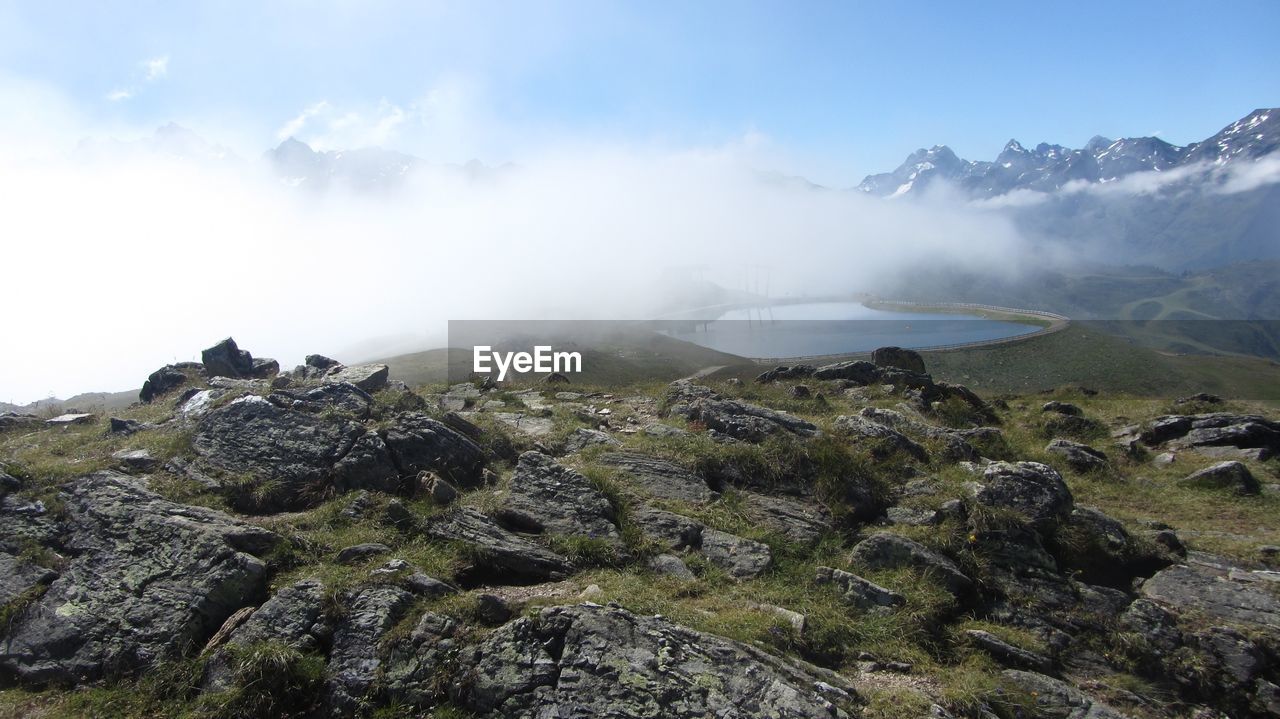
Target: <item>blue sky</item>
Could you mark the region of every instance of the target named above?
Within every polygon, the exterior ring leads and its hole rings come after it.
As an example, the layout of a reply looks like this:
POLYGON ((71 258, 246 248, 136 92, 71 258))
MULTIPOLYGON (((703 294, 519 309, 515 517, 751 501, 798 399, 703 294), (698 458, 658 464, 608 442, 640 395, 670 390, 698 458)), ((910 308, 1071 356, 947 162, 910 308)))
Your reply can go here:
POLYGON ((1119 136, 1157 133, 1176 144, 1202 138, 1259 106, 1280 105, 1280 2, 1204 2, 955 3, 486 2, 0 2, 0 78, 53 92, 89 126, 140 131, 174 120, 245 153, 267 148, 287 129, 324 147, 371 141, 444 161, 519 161, 535 148, 569 141, 693 147, 758 143, 778 168, 836 186, 853 185, 866 173, 891 169, 916 147, 945 142, 970 159, 992 158, 1009 138, 1079 145, 1095 134, 1119 136))

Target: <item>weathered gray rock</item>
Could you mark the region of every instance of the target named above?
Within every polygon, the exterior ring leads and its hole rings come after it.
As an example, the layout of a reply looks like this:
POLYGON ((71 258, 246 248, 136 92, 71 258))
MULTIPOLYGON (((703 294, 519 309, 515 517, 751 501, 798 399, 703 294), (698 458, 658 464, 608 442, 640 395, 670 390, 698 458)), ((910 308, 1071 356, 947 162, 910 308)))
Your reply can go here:
POLYGON ((207 374, 212 377, 216 376, 234 378, 253 377, 254 365, 252 355, 247 351, 239 349, 233 338, 228 337, 215 345, 202 351, 201 360, 207 374))
POLYGON ((337 562, 343 564, 353 564, 391 551, 390 547, 381 543, 363 543, 346 547, 340 550, 336 557, 337 562))
POLYGON ((965 635, 972 644, 985 652, 1004 666, 1019 669, 1025 669, 1037 672, 1047 672, 1052 670, 1052 661, 1040 654, 1015 646, 984 630, 971 629, 965 631, 965 635))
POLYGON ((151 429, 152 425, 140 422, 136 420, 111 417, 109 420, 108 434, 115 434, 128 436, 147 429, 151 429))
POLYGON ((819 367, 812 372, 812 376, 817 379, 828 380, 848 380, 863 386, 878 382, 882 376, 882 370, 873 363, 865 361, 854 361, 830 364, 819 367))
POLYGON ((119 467, 127 471, 136 472, 145 472, 155 467, 158 462, 147 449, 137 449, 133 450, 120 450, 110 456, 117 462, 119 467))
POLYGON ((1038 716, 1047 719, 1129 719, 1129 717, 1106 705, 1080 690, 1062 681, 1037 673, 1011 669, 1002 673, 1003 678, 1023 691, 1032 694, 1035 698, 1035 708, 1038 716))
POLYGON ((380 697, 386 701, 407 706, 426 707, 439 698, 438 679, 444 666, 453 659, 461 643, 455 638, 462 626, 448 617, 427 611, 421 617, 408 637, 391 640, 385 650, 386 659, 380 666, 379 684, 381 688, 380 697))
POLYGON ((346 382, 336 382, 313 387, 306 387, 298 389, 282 389, 272 392, 266 399, 272 403, 283 408, 314 413, 332 411, 343 413, 357 419, 368 419, 373 403, 373 398, 366 392, 353 384, 346 382))
POLYGON ((852 573, 829 567, 818 567, 815 580, 818 585, 832 584, 839 588, 846 603, 864 610, 886 610, 906 604, 905 597, 852 573))
POLYGON ((710 502, 718 497, 718 493, 711 488, 703 477, 672 462, 632 452, 615 452, 600 456, 598 461, 603 465, 614 468, 618 471, 620 481, 624 486, 632 484, 639 486, 642 490, 659 499, 669 499, 700 503, 710 502))
POLYGON ((546 455, 531 451, 521 454, 508 493, 496 512, 496 518, 507 527, 523 532, 581 536, 607 540, 620 545, 620 538, 613 509, 606 497, 582 474, 562 466, 546 455))
POLYGON ((1070 467, 1078 472, 1084 473, 1104 470, 1109 466, 1107 457, 1104 453, 1087 445, 1060 438, 1055 438, 1044 448, 1047 453, 1061 456, 1070 467))
POLYGON ((755 382, 764 384, 782 380, 803 378, 811 376, 816 368, 811 365, 800 364, 793 366, 778 366, 764 372, 759 375, 755 378, 755 382))
POLYGON ((741 491, 747 516, 769 530, 781 535, 791 541, 803 544, 812 544, 817 542, 823 533, 831 529, 831 517, 823 507, 815 503, 764 495, 747 491, 741 491))
POLYGON ((401 472, 407 475, 415 475, 423 470, 433 471, 463 489, 473 489, 483 485, 485 458, 483 452, 475 442, 441 422, 417 413, 406 413, 396 418, 394 424, 384 431, 383 436, 401 472))
POLYGON ((6 431, 12 429, 31 429, 43 425, 43 421, 40 418, 33 415, 6 411, 7 412, 0 412, 0 431, 6 431))
POLYGON ((1189 486, 1204 487, 1218 489, 1230 489, 1240 494, 1259 494, 1261 490, 1261 484, 1243 463, 1236 461, 1225 461, 1195 472, 1181 480, 1181 483, 1189 486))
POLYGON ((701 546, 703 526, 700 522, 684 516, 663 510, 642 506, 633 510, 630 515, 631 519, 649 539, 660 543, 667 549, 678 550, 691 548, 695 549, 701 546))
POLYGON ((264 593, 267 567, 259 558, 279 542, 277 535, 213 510, 174 504, 143 488, 135 479, 113 472, 97 472, 66 485, 66 533, 62 540, 70 555, 68 563, 41 598, 8 629, 0 646, 0 667, 30 683, 86 681, 111 671, 136 669, 202 645, 230 614, 264 593))
POLYGON ((216 649, 206 664, 202 686, 207 691, 221 690, 230 686, 233 670, 228 649, 236 647, 246 647, 263 642, 275 642, 306 652, 320 651, 322 640, 330 634, 323 612, 324 588, 322 583, 314 579, 306 579, 281 589, 259 607, 231 632, 224 645, 216 649))
POLYGON ((820 434, 818 428, 811 423, 787 413, 736 400, 724 399, 707 388, 685 382, 672 383, 670 391, 675 400, 670 411, 692 421, 700 422, 708 428, 738 440, 758 443, 774 433, 783 432, 803 437, 811 437, 820 434))
POLYGON ((1140 435, 1142 442, 1150 446, 1156 446, 1171 442, 1179 446, 1190 447, 1229 447, 1260 450, 1258 459, 1264 460, 1280 452, 1280 423, 1259 415, 1246 415, 1220 412, 1194 415, 1169 415, 1157 418, 1147 425, 1140 435))
POLYGON ((859 415, 840 415, 834 421, 835 426, 855 437, 875 443, 873 451, 877 456, 884 457, 896 452, 901 452, 923 462, 928 461, 928 454, 922 446, 896 430, 859 415))
POLYGON ((37 589, 50 583, 58 576, 57 572, 20 559, 7 553, 0 553, 0 608, 24 596, 30 598, 37 589))
POLYGON ((1177 555, 1162 542, 1140 542, 1129 533, 1121 523, 1098 510, 1087 507, 1076 507, 1050 544, 1065 544, 1070 546, 1056 550, 1057 557, 1064 560, 1065 569, 1076 570, 1083 581, 1127 588, 1134 577, 1148 575, 1173 563, 1177 555))
MULTIPOLYGON (((913 418, 899 411, 872 407, 866 407, 859 412, 860 416, 871 421, 897 430, 908 435, 941 441, 944 445, 943 458, 948 461, 972 461, 978 459, 979 453, 966 439, 973 431, 956 430, 935 426, 913 418)), ((998 433, 993 427, 988 429, 998 433)))
POLYGON ((1039 530, 1045 531, 1050 529, 1069 515, 1073 506, 1072 494, 1058 472, 1049 466, 1034 462, 996 462, 987 466, 984 472, 984 485, 975 492, 975 500, 988 506, 1017 510, 1039 530))
POLYGON ((891 524, 914 526, 930 526, 942 522, 942 516, 938 511, 925 508, 915 508, 896 506, 886 509, 886 520, 891 524))
POLYGON ((670 576, 685 581, 693 581, 696 577, 680 558, 671 554, 661 554, 652 558, 649 563, 649 567, 654 573, 670 576))
POLYGON ((553 716, 563 719, 666 717, 673 719, 772 717, 795 719, 846 717, 839 705, 851 703, 854 690, 836 674, 773 657, 754 647, 675 625, 662 618, 637 616, 623 609, 584 605, 544 609, 537 618, 522 618, 496 631, 470 652, 473 682, 457 688, 455 699, 466 708, 485 715, 524 719, 553 716))
POLYGON ((872 363, 878 367, 889 367, 924 375, 926 371, 923 358, 917 351, 891 346, 875 349, 872 354, 872 363))
POLYGON ((257 396, 247 395, 209 412, 198 423, 193 436, 193 447, 204 464, 228 473, 250 475, 261 481, 271 482, 274 492, 265 497, 255 492, 242 493, 232 497, 237 506, 247 511, 268 511, 305 507, 319 499, 328 484, 345 490, 363 488, 394 492, 399 486, 399 473, 380 437, 356 422, 340 418, 329 418, 280 408, 257 396))
POLYGON ((331 713, 340 716, 351 716, 361 708, 378 674, 382 661, 378 645, 385 633, 398 623, 412 604, 413 595, 401 589, 385 586, 376 586, 363 589, 348 599, 345 613, 335 628, 326 671, 326 683, 327 703, 331 713))
POLYGON ((700 551, 711 563, 723 569, 731 576, 737 579, 748 579, 758 576, 768 569, 772 562, 772 555, 768 546, 762 543, 710 528, 704 528, 702 532, 700 551))
POLYGON ((907 538, 882 531, 867 538, 854 547, 851 560, 857 565, 872 569, 894 569, 904 567, 912 567, 926 576, 934 579, 955 595, 967 594, 973 587, 972 581, 960 571, 953 561, 907 538))
POLYGON ((331 368, 322 378, 323 383, 349 383, 368 393, 372 393, 384 388, 387 384, 389 373, 389 367, 384 364, 367 364, 347 367, 331 368))
POLYGON ((93 421, 97 417, 92 413, 74 412, 70 412, 45 420, 44 423, 49 426, 61 426, 80 425, 87 424, 93 421))
POLYGON ((1141 595, 1181 612, 1201 613, 1217 620, 1274 628, 1280 626, 1280 599, 1275 594, 1253 584, 1230 580, 1199 566, 1177 565, 1160 571, 1142 584, 1141 595))
POLYGON ((206 375, 205 368, 201 363, 185 362, 163 366, 151 374, 144 383, 139 395, 140 402, 151 403, 156 398, 186 384, 194 379, 200 379, 206 375))
POLYGON ((461 542, 473 548, 472 565, 462 572, 460 578, 465 582, 489 581, 508 584, 524 584, 564 578, 575 569, 567 559, 504 529, 492 520, 472 508, 459 508, 428 523, 426 532, 436 539, 461 542))
POLYGON ((566 453, 578 452, 591 445, 619 446, 621 443, 606 432, 598 430, 579 428, 565 440, 564 449, 566 453))

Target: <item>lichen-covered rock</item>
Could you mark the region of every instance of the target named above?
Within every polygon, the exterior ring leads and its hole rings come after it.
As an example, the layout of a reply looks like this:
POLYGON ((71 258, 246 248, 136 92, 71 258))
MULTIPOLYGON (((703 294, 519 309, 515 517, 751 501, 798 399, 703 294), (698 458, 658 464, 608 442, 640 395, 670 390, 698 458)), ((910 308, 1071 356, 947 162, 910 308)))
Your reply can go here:
POLYGON ((186 384, 192 380, 204 377, 206 373, 204 365, 192 362, 184 362, 164 366, 149 375, 139 394, 139 400, 144 403, 150 403, 158 397, 186 384))
POLYGON ((993 507, 1017 510, 1036 528, 1043 531, 1050 530, 1069 515, 1073 506, 1072 494, 1058 472, 1049 466, 1034 462, 994 462, 984 470, 984 485, 976 491, 975 498, 979 503, 993 507))
POLYGON ((347 599, 344 614, 335 627, 326 673, 327 704, 332 714, 339 716, 352 716, 361 708, 378 674, 382 661, 379 646, 381 639, 406 613, 413 601, 413 595, 401 589, 385 586, 374 586, 362 590, 347 599))
POLYGON ((193 438, 193 447, 204 464, 231 474, 246 474, 274 488, 268 496, 249 491, 232 498, 245 511, 270 511, 305 507, 323 498, 325 486, 332 485, 345 489, 366 488, 388 491, 398 486, 399 474, 380 438, 367 432, 361 423, 342 418, 322 416, 281 408, 256 395, 247 395, 209 412, 198 422, 193 438))
POLYGON ((472 565, 461 572, 460 579, 466 582, 487 581, 504 584, 525 584, 563 578, 573 571, 574 567, 566 558, 508 531, 486 516, 471 508, 459 508, 433 520, 427 524, 427 533, 439 540, 460 542, 472 548, 472 565))
POLYGON ((696 520, 674 513, 645 506, 632 510, 631 519, 647 538, 663 545, 664 549, 677 550, 691 548, 695 549, 701 545, 703 525, 696 520))
POLYGON ((452 661, 461 648, 461 643, 456 637, 462 628, 459 623, 443 615, 427 612, 421 616, 410 635, 390 641, 384 652, 386 658, 381 667, 379 676, 380 696, 387 701, 402 705, 427 708, 438 700, 446 687, 439 686, 438 678, 447 663, 452 661))
POLYGON ((520 619, 497 630, 470 653, 470 681, 456 689, 456 700, 466 708, 486 716, 525 719, 548 717, 574 719, 663 717, 674 719, 773 717, 780 719, 830 719, 847 716, 840 706, 853 701, 853 689, 837 675, 791 661, 775 658, 754 647, 676 625, 657 617, 638 616, 623 609, 586 605, 544 609, 537 617, 520 619))
POLYGON ((602 464, 617 470, 620 483, 637 485, 645 492, 657 498, 702 503, 713 501, 719 496, 701 476, 670 461, 631 452, 613 452, 602 456, 597 460, 602 464))
POLYGON ((496 518, 508 527, 523 532, 581 536, 606 540, 620 545, 620 536, 615 523, 614 511, 607 498, 582 474, 558 464, 549 456, 533 451, 521 453, 508 493, 496 511, 496 518))
POLYGON ((176 504, 158 497, 129 476, 101 471, 67 484, 64 545, 71 558, 40 599, 6 629, 0 647, 0 667, 30 683, 83 681, 97 678, 108 672, 134 670, 197 648, 236 610, 255 601, 266 590, 266 564, 259 558, 279 542, 277 535, 213 510, 176 504))

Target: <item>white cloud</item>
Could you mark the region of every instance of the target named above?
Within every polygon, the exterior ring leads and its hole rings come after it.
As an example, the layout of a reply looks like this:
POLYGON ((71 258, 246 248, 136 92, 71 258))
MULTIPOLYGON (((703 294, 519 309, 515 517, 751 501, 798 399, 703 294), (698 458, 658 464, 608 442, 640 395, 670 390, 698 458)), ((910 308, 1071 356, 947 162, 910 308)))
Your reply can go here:
POLYGON ((142 64, 144 71, 144 80, 147 82, 153 82, 167 76, 169 59, 169 55, 164 55, 145 60, 142 64))
POLYGON ((134 91, 131 89, 120 88, 110 92, 105 96, 108 101, 114 102, 118 102, 130 99, 134 96, 134 91))
POLYGON ((282 140, 298 135, 306 125, 311 118, 326 113, 331 109, 327 101, 322 100, 306 108, 296 116, 284 124, 277 132, 277 139, 282 140))

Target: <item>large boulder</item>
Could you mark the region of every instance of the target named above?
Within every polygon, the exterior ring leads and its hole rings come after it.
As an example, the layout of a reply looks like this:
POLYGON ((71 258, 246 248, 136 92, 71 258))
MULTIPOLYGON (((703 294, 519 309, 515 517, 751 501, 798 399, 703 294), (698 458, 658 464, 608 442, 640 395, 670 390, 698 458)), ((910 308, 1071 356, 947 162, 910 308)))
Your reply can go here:
POLYGON ((293 370, 292 377, 305 382, 341 383, 346 382, 354 385, 366 392, 373 393, 387 386, 390 368, 384 364, 368 364, 349 367, 336 360, 316 354, 306 356, 304 365, 299 366, 293 370))
POLYGON ((308 506, 323 498, 330 488, 342 491, 362 488, 395 492, 400 486, 400 474, 382 438, 356 421, 281 408, 258 396, 247 395, 209 412, 198 422, 193 438, 193 448, 204 464, 230 474, 249 476, 255 481, 254 491, 240 492, 232 498, 244 511, 274 511, 308 506), (256 491, 256 487, 270 487, 270 492, 256 491))
POLYGON ((207 374, 203 364, 191 362, 184 362, 164 366, 149 375, 139 394, 140 401, 144 403, 150 403, 156 398, 186 384, 194 379, 202 378, 207 374))
POLYGON ((247 351, 239 348, 233 338, 228 337, 215 345, 202 351, 201 359, 204 367, 209 376, 218 376, 232 378, 243 378, 252 377, 254 372, 254 363, 252 355, 247 351))
POLYGON ((579 536, 607 540, 616 545, 621 545, 613 508, 606 497, 582 474, 562 466, 546 455, 531 450, 520 455, 509 491, 496 512, 497 520, 516 531, 579 536))
POLYGON ((397 465, 405 475, 414 475, 423 471, 435 472, 460 487, 470 489, 483 485, 485 458, 483 451, 475 442, 441 422, 417 413, 406 413, 396 418, 393 424, 384 431, 383 435, 397 465))
POLYGON ((973 588, 973 581, 961 571, 952 560, 914 541, 901 536, 885 532, 872 535, 855 546, 852 555, 852 563, 871 570, 890 569, 910 567, 933 579, 957 596, 969 593, 973 588))
POLYGON ((923 358, 917 351, 891 346, 875 349, 872 354, 872 362, 878 367, 899 369, 919 374, 925 374, 926 370, 923 358))
POLYGON ((1190 565, 1176 565, 1160 571, 1142 584, 1141 594, 1145 597, 1180 612, 1207 616, 1210 620, 1249 625, 1275 633, 1280 624, 1280 597, 1265 588, 1252 583, 1231 579, 1202 566, 1190 565))
POLYGON ((598 462, 617 471, 620 481, 624 486, 634 484, 644 492, 657 498, 700 503, 710 502, 719 496, 700 475, 669 461, 633 452, 615 452, 599 456, 598 462))
POLYGON ((527 584, 562 579, 574 571, 574 567, 566 558, 505 529, 488 517, 471 508, 460 508, 432 520, 427 526, 427 533, 438 540, 460 543, 469 547, 472 564, 461 571, 458 579, 468 584, 487 582, 502 584, 527 584))
POLYGON ((139 669, 198 648, 234 612, 266 592, 267 567, 260 557, 276 546, 280 539, 271 532, 210 509, 174 504, 147 490, 135 479, 113 472, 97 472, 65 485, 65 533, 61 540, 70 560, 44 594, 6 628, 0 647, 0 668, 30 683, 87 681, 111 672, 139 669))
POLYGON ((1262 416, 1219 412, 1194 415, 1170 415, 1159 417, 1147 425, 1139 435, 1142 442, 1150 446, 1156 446, 1169 443, 1173 446, 1194 448, 1199 450, 1233 448, 1261 461, 1280 453, 1280 423, 1262 416))
POLYGON ((1219 489, 1230 489, 1240 494, 1258 494, 1261 490, 1261 484, 1244 464, 1238 461, 1225 461, 1199 470, 1181 480, 1182 484, 1194 487, 1205 487, 1219 489))
POLYGON ((1069 515, 1073 507, 1072 494, 1059 473, 1049 466, 1034 462, 994 462, 984 470, 984 485, 975 492, 975 501, 990 507, 1011 509, 1020 513, 1035 527, 1043 532, 1050 530, 1069 515))
POLYGON ((853 688, 836 674, 792 661, 777 658, 749 645, 682 627, 660 617, 639 616, 620 608, 583 605, 545 608, 537 617, 524 617, 495 631, 469 653, 470 680, 454 688, 455 700, 469 710, 485 715, 529 719, 552 716, 567 719, 666 717, 670 719, 772 717, 794 719, 847 717, 841 706, 853 703, 853 688))

